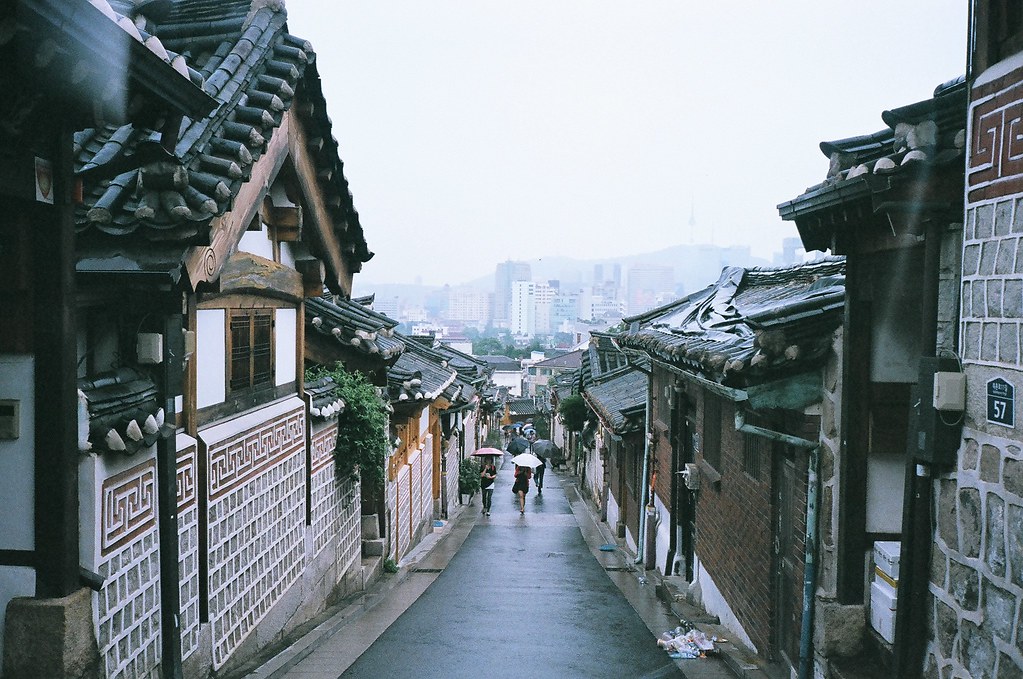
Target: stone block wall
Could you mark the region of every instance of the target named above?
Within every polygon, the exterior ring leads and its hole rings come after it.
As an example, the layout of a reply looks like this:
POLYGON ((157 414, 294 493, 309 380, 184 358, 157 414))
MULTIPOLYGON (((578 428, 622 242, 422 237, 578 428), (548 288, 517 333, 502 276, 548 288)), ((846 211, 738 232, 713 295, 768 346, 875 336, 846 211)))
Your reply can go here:
POLYGON ((927 658, 927 677, 1023 677, 1023 487, 1023 450, 1017 441, 967 429, 957 471, 936 481, 937 530, 932 560, 930 591, 933 598, 933 630, 927 658))

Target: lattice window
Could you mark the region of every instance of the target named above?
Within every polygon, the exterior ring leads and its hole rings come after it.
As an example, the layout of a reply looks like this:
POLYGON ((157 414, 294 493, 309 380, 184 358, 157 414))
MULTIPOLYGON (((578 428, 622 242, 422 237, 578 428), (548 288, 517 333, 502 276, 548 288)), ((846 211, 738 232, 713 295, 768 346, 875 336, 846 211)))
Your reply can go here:
POLYGON ((274 371, 273 340, 273 318, 271 310, 254 310, 232 310, 230 318, 230 343, 228 384, 231 391, 272 385, 274 371))

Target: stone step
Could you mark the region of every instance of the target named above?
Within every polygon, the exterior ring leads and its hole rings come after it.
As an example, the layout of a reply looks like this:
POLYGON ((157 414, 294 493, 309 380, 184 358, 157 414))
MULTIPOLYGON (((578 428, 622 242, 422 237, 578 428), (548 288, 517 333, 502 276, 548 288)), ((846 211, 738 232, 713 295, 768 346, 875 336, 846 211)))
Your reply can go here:
POLYGON ((361 520, 361 527, 363 539, 375 540, 381 538, 379 526, 378 515, 374 514, 372 515, 362 515, 361 520))
POLYGON ((376 539, 364 539, 362 543, 362 550, 363 556, 369 557, 372 556, 383 556, 385 549, 385 540, 380 538, 376 539))

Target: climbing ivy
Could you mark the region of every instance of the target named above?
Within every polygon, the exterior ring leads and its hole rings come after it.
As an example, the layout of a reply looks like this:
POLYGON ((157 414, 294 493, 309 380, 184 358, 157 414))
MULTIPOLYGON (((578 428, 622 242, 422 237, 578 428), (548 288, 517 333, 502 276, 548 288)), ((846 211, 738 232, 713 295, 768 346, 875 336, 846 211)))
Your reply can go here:
POLYGON ((583 398, 576 394, 565 397, 558 406, 558 412, 566 428, 570 431, 581 431, 586 421, 588 409, 583 398))
POLYGON ((317 367, 308 369, 305 380, 314 381, 324 376, 330 376, 337 386, 337 394, 345 405, 338 418, 338 436, 334 453, 336 473, 340 479, 361 479, 364 490, 375 496, 384 485, 386 459, 390 451, 388 432, 388 418, 386 406, 373 385, 360 373, 349 372, 338 362, 333 368, 317 367))

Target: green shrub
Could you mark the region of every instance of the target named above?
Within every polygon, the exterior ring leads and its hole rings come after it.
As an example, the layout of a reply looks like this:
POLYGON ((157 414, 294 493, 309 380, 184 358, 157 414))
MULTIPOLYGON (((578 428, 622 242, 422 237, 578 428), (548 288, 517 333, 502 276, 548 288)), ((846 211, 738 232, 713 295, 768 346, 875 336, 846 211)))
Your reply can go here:
POLYGON ((479 490, 481 481, 480 476, 481 470, 480 466, 474 458, 467 458, 459 462, 459 493, 469 495, 473 494, 479 490))
POLYGON ((346 405, 338 418, 338 436, 334 453, 336 472, 339 478, 348 479, 360 478, 364 489, 371 496, 378 496, 384 487, 386 459, 390 452, 388 432, 388 418, 386 406, 373 385, 360 373, 347 372, 339 362, 332 370, 325 367, 313 368, 306 372, 306 380, 313 381, 328 374, 337 385, 337 394, 346 405))

